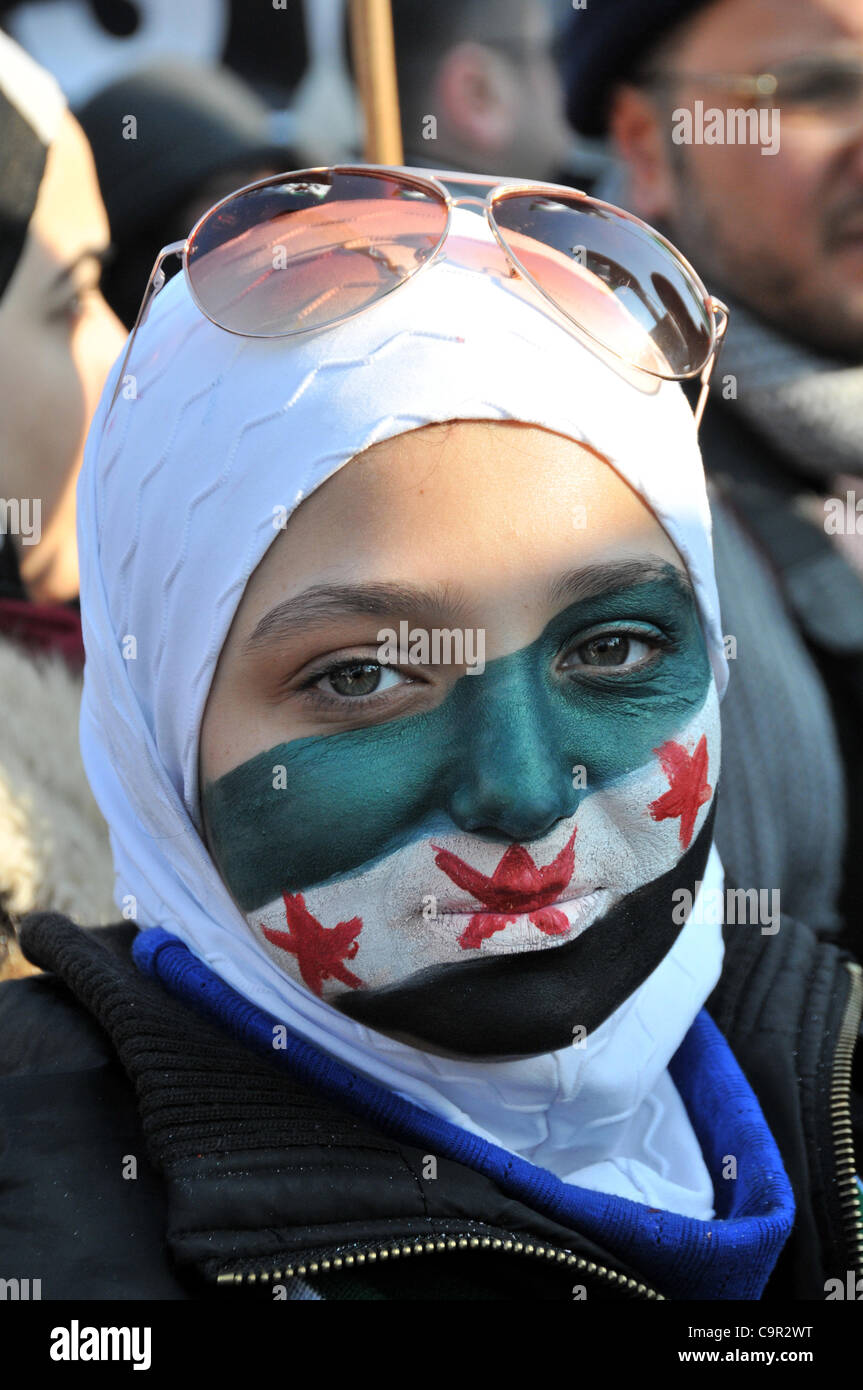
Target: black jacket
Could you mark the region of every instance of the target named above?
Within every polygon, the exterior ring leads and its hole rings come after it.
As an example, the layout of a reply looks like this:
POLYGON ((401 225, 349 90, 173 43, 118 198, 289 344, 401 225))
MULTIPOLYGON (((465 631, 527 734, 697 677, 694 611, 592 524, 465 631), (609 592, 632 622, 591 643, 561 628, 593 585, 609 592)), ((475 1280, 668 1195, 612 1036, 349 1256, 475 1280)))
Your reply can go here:
MULTIPOLYGON (((251 1052, 139 974, 129 956, 135 928, 126 924, 85 932, 57 914, 32 914, 21 927, 23 949, 49 973, 0 985, 0 1276, 42 1278, 42 1298, 188 1299, 217 1295, 229 1299, 312 1287, 321 1298, 572 1299, 574 1284, 584 1285, 590 1299, 650 1299, 663 1293, 591 1241, 507 1195, 482 1173, 440 1157, 435 1182, 423 1179, 424 1154, 301 1084, 269 1059, 251 1052)), ((852 1088, 852 1061, 863 1005, 863 971, 848 955, 789 918, 774 937, 745 926, 727 927, 723 977, 707 1004, 759 1098, 795 1191, 797 1220, 763 1298, 823 1300, 825 1279, 863 1273, 863 1227, 855 1195, 853 1137, 863 1126, 859 1080, 852 1088)))

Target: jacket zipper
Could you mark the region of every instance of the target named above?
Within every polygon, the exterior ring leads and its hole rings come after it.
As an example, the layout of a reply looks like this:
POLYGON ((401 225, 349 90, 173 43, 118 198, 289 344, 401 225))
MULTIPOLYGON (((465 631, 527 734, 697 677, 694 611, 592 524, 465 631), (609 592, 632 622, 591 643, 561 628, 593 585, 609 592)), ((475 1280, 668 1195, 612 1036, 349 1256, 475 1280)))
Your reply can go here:
POLYGON ((604 1279, 620 1290, 627 1290, 637 1297, 664 1302, 664 1295, 648 1285, 561 1248, 523 1240, 514 1235, 505 1238, 479 1237, 463 1232, 448 1232, 430 1240, 409 1240, 396 1244, 370 1246, 341 1255, 335 1254, 322 1259, 275 1269, 262 1269, 244 1272, 222 1272, 215 1277, 218 1286, 234 1286, 276 1283, 288 1278, 309 1276, 314 1277, 330 1272, 399 1258, 467 1249, 491 1249, 519 1255, 550 1260, 580 1273, 586 1273, 604 1279))
POLYGON ((850 1101, 853 1058, 863 1007, 863 968, 856 962, 844 961, 851 977, 849 994, 844 1008, 835 1055, 830 1098, 830 1109, 836 1159, 837 1186, 855 1277, 863 1273, 863 1220, 859 1204, 850 1101))
MULTIPOLYGON (((588 1274, 648 1300, 666 1301, 661 1293, 650 1286, 559 1247, 521 1240, 515 1235, 505 1238, 479 1237, 463 1232, 451 1232, 426 1241, 413 1240, 391 1245, 373 1245, 341 1255, 335 1253, 322 1259, 278 1268, 219 1273, 215 1278, 218 1286, 250 1286, 306 1276, 317 1277, 326 1273, 405 1257, 470 1249, 491 1249, 524 1256, 552 1260, 576 1272, 588 1274)), ((850 990, 843 1013, 834 1060, 830 1105, 840 1203, 857 1276, 863 1271, 863 1219, 859 1206, 850 1104, 851 1074, 857 1034, 863 1012, 863 969, 858 963, 845 961, 850 977, 850 990)))

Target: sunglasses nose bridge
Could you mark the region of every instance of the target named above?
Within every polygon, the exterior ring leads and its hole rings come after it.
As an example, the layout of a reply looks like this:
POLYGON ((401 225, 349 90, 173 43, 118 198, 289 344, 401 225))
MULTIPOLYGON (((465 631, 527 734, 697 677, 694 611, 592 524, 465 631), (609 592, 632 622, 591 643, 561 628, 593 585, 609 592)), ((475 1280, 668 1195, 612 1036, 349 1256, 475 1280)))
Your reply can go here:
MULTIPOLYGON (((485 238, 481 243, 483 250, 483 255, 487 257, 489 246, 502 253, 508 266, 509 274, 521 275, 521 273, 513 260, 505 243, 495 226, 491 213, 491 204, 489 199, 471 195, 461 197, 452 197, 450 201, 450 221, 447 234, 437 250, 446 258, 450 255, 453 237, 458 241, 459 233, 458 224, 453 222, 452 213, 463 205, 467 205, 468 209, 485 222, 485 238)), ((471 251, 466 251, 463 241, 460 245, 459 258, 466 264, 470 263, 471 251)), ((486 259, 481 259, 478 264, 485 270, 490 269, 486 259)), ((471 244, 474 238, 468 234, 471 244)))
POLYGON ((451 199, 451 207, 458 207, 467 205, 472 207, 481 213, 485 210, 486 204, 486 199, 473 195, 466 195, 459 197, 455 197, 451 199))

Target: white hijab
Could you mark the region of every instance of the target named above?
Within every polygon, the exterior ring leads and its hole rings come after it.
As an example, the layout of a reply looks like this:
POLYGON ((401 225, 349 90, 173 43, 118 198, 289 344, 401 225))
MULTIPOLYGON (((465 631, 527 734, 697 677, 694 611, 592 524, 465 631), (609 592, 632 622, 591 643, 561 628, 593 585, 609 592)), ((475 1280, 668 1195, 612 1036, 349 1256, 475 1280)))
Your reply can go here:
MULTIPOLYGON (((258 340, 230 335, 203 318, 179 275, 160 293, 136 339, 126 387, 106 422, 117 367, 108 383, 90 433, 78 490, 81 604, 87 658, 80 738, 88 778, 112 834, 118 907, 142 929, 162 925, 236 990, 350 1067, 452 1121, 578 1183, 693 1216, 713 1215, 713 1189, 698 1143, 666 1068, 721 973, 722 927, 691 916, 674 947, 643 985, 592 1035, 589 1046, 501 1064, 443 1059, 386 1037, 348 1018, 281 973, 260 947, 217 873, 199 834, 198 733, 216 662, 247 581, 291 512, 330 475, 371 444, 424 425, 458 418, 531 422, 589 445, 604 456, 651 508, 678 550, 692 580, 718 693, 727 683, 704 478, 691 411, 677 383, 633 385, 582 344, 524 285, 516 287, 482 218, 456 209, 448 254, 388 298, 339 326, 294 339, 258 340), (459 262, 464 248, 484 258, 484 272, 459 262)), ((701 891, 722 890, 722 868, 713 848, 701 891)))

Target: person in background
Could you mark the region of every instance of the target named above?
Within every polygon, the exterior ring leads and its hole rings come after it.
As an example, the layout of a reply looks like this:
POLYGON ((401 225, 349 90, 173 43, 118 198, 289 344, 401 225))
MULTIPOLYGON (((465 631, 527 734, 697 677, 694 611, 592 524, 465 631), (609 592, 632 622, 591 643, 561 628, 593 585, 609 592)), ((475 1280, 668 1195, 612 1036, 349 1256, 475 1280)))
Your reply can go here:
POLYGON ((109 245, 108 226, 87 141, 53 81, 7 37, 0 33, 0 548, 0 707, 4 712, 0 755, 0 973, 29 971, 10 937, 10 921, 38 906, 77 911, 86 921, 105 921, 112 913, 113 874, 107 832, 83 775, 77 735, 83 649, 77 604, 76 485, 87 429, 105 376, 122 343, 122 328, 98 291, 101 267, 109 245))
POLYGON ((713 489, 716 555, 725 630, 736 638, 737 657, 723 710, 724 750, 738 793, 719 801, 718 838, 727 870, 743 882, 781 887, 784 908, 827 929, 846 921, 849 940, 860 954, 859 904, 863 877, 863 594, 863 278, 863 0, 669 0, 648 7, 633 0, 607 0, 573 14, 568 42, 568 113, 575 127, 589 136, 609 136, 626 169, 628 207, 664 229, 699 265, 711 290, 730 306, 730 325, 704 422, 702 449, 713 489))
POLYGON ((77 113, 91 144, 117 253, 106 273, 103 292, 123 322, 132 325, 155 255, 164 244, 184 237, 199 215, 221 197, 242 184, 295 165, 295 157, 271 135, 269 108, 243 81, 227 69, 170 60, 123 77, 93 96, 77 113))
POLYGON ((551 180, 566 166, 574 140, 565 118, 563 87, 554 56, 555 7, 544 0, 451 0, 430 7, 424 0, 395 0, 393 19, 405 159, 407 163, 475 171, 482 168, 501 174, 551 180))

